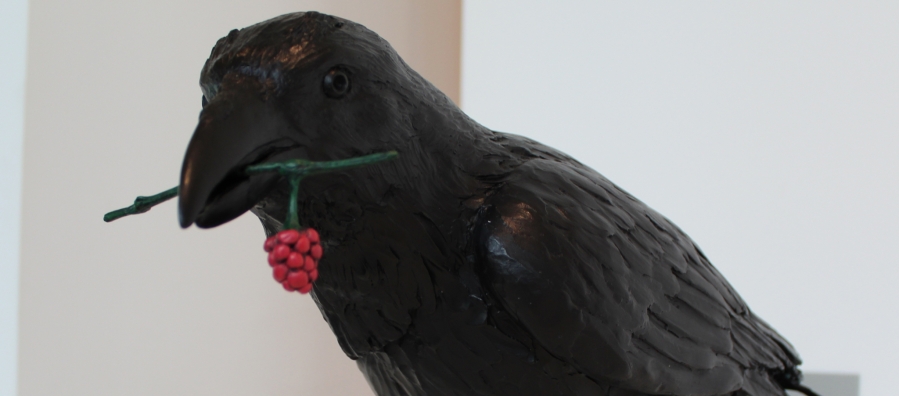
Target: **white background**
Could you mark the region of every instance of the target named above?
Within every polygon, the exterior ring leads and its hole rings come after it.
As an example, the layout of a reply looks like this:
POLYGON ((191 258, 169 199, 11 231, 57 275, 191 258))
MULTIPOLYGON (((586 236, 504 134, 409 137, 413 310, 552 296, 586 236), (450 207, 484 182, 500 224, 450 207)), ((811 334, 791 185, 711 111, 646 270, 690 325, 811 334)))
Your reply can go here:
POLYGON ((803 356, 806 371, 861 373, 863 395, 894 395, 899 341, 899 287, 899 208, 899 2, 880 1, 824 2, 803 1, 781 2, 526 2, 497 0, 464 3, 462 107, 475 119, 493 129, 525 135, 567 152, 600 172, 666 216, 688 232, 754 310, 791 341, 803 356))
POLYGON ((16 375, 18 295, 19 230, 20 226, 22 146, 26 57, 27 0, 4 0, 0 5, 0 68, 0 395, 11 395, 15 393, 16 375))

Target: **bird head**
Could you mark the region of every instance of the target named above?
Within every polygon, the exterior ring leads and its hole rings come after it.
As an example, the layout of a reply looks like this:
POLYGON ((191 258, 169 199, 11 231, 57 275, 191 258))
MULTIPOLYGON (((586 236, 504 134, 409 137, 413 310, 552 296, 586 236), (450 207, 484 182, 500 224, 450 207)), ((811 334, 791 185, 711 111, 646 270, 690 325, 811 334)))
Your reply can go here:
POLYGON ((249 210, 275 188, 281 177, 275 174, 247 175, 244 171, 248 165, 299 158, 321 161, 339 159, 402 148, 412 132, 406 112, 418 85, 429 84, 408 67, 385 40, 363 26, 347 20, 314 12, 288 14, 239 30, 234 30, 217 42, 201 73, 200 85, 203 92, 203 108, 183 161, 179 189, 179 221, 184 228, 194 223, 203 228, 214 227, 229 221, 249 210))

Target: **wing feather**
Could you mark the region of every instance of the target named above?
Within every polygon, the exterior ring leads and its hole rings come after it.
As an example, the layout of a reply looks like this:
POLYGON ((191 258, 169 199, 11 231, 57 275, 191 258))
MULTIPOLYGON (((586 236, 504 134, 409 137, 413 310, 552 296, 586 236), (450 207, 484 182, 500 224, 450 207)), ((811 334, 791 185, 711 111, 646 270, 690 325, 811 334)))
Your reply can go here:
POLYGON ((789 344, 749 311, 747 305, 686 235, 663 217, 592 170, 577 163, 556 158, 531 158, 502 179, 501 185, 485 203, 479 218, 478 234, 482 269, 491 291, 507 311, 524 326, 536 342, 595 381, 628 390, 656 394, 722 395, 740 390, 783 395, 767 373, 795 366, 799 361, 789 344))

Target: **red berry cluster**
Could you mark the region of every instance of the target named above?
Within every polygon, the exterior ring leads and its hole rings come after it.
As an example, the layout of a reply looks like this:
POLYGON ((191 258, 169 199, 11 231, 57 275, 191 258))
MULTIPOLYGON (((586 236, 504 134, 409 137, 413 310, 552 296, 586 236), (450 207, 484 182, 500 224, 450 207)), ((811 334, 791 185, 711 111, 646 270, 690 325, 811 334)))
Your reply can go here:
POLYGON ((318 263, 323 253, 318 233, 312 228, 301 230, 290 229, 281 231, 274 236, 270 237, 265 241, 264 248, 268 254, 268 261, 273 269, 273 277, 288 291, 298 291, 304 294, 312 290, 313 283, 318 277, 318 263))

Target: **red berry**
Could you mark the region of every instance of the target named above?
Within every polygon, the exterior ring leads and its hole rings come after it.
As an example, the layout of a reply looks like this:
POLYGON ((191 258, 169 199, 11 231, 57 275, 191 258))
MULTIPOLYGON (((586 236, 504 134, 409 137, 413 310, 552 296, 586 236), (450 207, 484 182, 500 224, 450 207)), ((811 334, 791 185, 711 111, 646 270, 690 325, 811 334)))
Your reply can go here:
POLYGON ((274 250, 272 251, 275 261, 280 262, 284 261, 289 255, 291 250, 289 246, 282 244, 278 244, 280 245, 275 246, 274 250))
POLYGON ((287 264, 290 268, 294 268, 294 269, 303 267, 305 263, 303 255, 294 251, 292 251, 289 255, 287 259, 287 264))
POLYGON ((317 260, 321 258, 323 254, 322 246, 316 244, 310 248, 310 254, 313 258, 317 260))
POLYGON ((264 245, 264 250, 267 252, 271 252, 276 244, 276 240, 275 235, 271 237, 267 238, 264 245))
POLYGON ((312 228, 308 228, 307 230, 306 228, 306 233, 310 241, 314 244, 320 242, 319 234, 318 234, 316 230, 312 228))
POLYGON ((297 289, 303 288, 305 286, 309 284, 309 277, 306 272, 300 271, 295 272, 291 272, 287 277, 287 282, 293 287, 297 289))
POLYGON ((316 230, 309 228, 300 231, 290 229, 282 231, 266 239, 264 246, 265 251, 268 252, 268 261, 272 269, 272 276, 277 281, 288 291, 298 291, 304 294, 309 293, 313 287, 312 283, 318 279, 319 273, 317 269, 319 260, 323 255, 323 248, 320 243, 320 237, 316 230))
POLYGON ((306 272, 311 271, 317 268, 317 264, 314 259, 310 256, 305 256, 305 260, 303 268, 306 272))
POLYGON ((289 271, 286 265, 275 265, 273 268, 273 276, 276 281, 280 282, 284 281, 287 277, 289 271))
POLYGON ((310 242, 307 236, 303 235, 304 236, 300 236, 299 240, 296 242, 295 249, 297 251, 304 254, 308 252, 310 248, 310 242))
POLYGON ((278 240, 282 243, 290 245, 296 243, 300 236, 299 232, 297 230, 289 229, 281 231, 277 234, 278 240))

